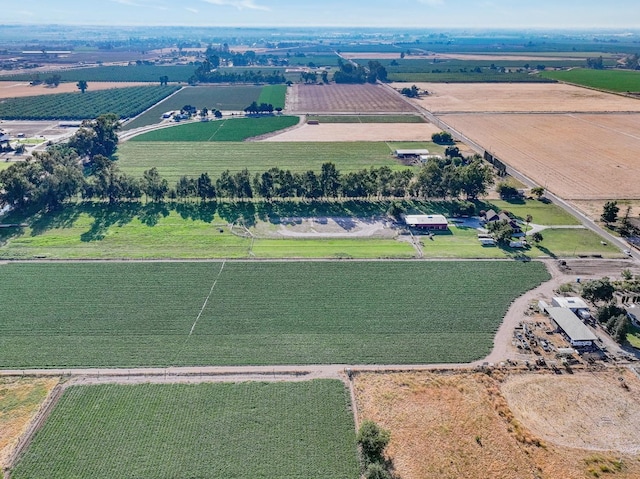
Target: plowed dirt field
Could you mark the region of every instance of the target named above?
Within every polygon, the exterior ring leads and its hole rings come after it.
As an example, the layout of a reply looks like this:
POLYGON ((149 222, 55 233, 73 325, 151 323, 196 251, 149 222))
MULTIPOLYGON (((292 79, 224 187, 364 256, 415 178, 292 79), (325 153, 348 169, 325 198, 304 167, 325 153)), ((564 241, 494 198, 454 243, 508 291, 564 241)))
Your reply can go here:
POLYGON ((304 124, 299 127, 291 129, 283 133, 274 135, 263 140, 277 142, 332 142, 355 141, 431 141, 432 134, 442 131, 431 123, 399 124, 368 123, 363 124, 353 123, 337 123, 313 125, 304 124))

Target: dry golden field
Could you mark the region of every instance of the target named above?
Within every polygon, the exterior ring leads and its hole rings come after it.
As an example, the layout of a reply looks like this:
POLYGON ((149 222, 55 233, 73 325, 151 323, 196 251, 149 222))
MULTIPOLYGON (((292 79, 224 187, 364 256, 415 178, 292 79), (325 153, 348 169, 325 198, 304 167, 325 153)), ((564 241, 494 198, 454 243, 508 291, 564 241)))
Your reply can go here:
POLYGON ((287 111, 302 113, 370 113, 393 112, 397 113, 410 112, 415 112, 415 108, 400 96, 393 93, 383 86, 375 84, 337 84, 323 85, 295 84, 288 90, 286 102, 287 111))
POLYGON ((263 141, 286 142, 333 142, 356 141, 431 141, 432 134, 441 131, 431 123, 406 123, 402 124, 388 123, 336 123, 328 124, 313 125, 304 124, 280 134, 271 136, 263 141))
MULTIPOLYGON (((513 84, 479 83, 460 84, 434 83, 415 83, 419 88, 426 90, 431 94, 415 101, 421 106, 434 113, 461 112, 521 112, 525 113, 550 112, 640 112, 640 100, 562 84, 547 83, 513 84)), ((407 83, 392 83, 393 88, 400 89, 406 87, 407 83)))
POLYGON ((572 114, 448 114, 440 117, 444 122, 484 147, 506 163, 562 198, 583 200, 606 199, 640 199, 640 114, 604 114, 600 115, 572 114))
POLYGON ((58 378, 26 379, 7 378, 0 380, 0 469, 4 466, 7 459, 20 437, 25 431, 44 400, 58 382, 58 378))
MULTIPOLYGON (((22 97, 74 92, 80 93, 75 83, 62 83, 57 87, 48 87, 44 85, 30 86, 28 82, 0 81, 0 98, 5 98, 22 97)), ((93 91, 117 88, 122 88, 134 86, 146 86, 150 83, 138 82, 88 82, 88 91, 93 91)))
MULTIPOLYGON (((626 479, 640 477, 640 462, 638 456, 616 451, 600 451, 564 447, 553 443, 554 436, 539 436, 529 430, 527 424, 519 421, 501 391, 501 377, 493 378, 481 373, 434 373, 418 372, 393 374, 362 374, 355 379, 356 398, 360 420, 371 419, 392 432, 388 452, 401 479, 581 479, 597 477, 611 477, 626 479)), ((587 427, 599 419, 600 407, 591 408, 587 401, 583 400, 571 411, 570 420, 555 411, 545 417, 564 432, 569 424, 578 427, 587 427)), ((579 382, 582 375, 576 375, 577 382, 564 382, 565 377, 555 376, 551 379, 558 379, 558 385, 552 391, 570 399, 572 392, 586 396, 595 390, 592 382, 579 382)), ((622 388, 616 384, 616 375, 603 383, 611 395, 622 394, 622 388)), ((640 408, 638 403, 627 402, 628 407, 636 411, 640 408)), ((529 402, 524 394, 522 403, 529 402)))

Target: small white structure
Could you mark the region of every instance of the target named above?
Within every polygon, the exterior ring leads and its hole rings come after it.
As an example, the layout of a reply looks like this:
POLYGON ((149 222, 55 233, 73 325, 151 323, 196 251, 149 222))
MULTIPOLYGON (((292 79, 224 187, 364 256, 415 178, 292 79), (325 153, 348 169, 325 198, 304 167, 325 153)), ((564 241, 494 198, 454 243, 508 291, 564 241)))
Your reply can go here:
POLYGON ((583 323, 579 320, 577 316, 567 308, 557 307, 550 307, 547 310, 553 322, 557 327, 567 338, 572 347, 587 347, 592 346, 597 339, 596 335, 583 323))
POLYGON ((575 314, 582 319, 585 320, 589 319, 591 315, 589 308, 585 301, 579 297, 552 297, 552 306, 556 307, 565 308, 569 310, 575 314))
POLYGON ((509 243, 509 247, 514 248, 526 248, 527 243, 524 241, 510 241, 509 243))
POLYGON ((405 159, 409 158, 414 159, 429 155, 429 151, 426 149, 398 149, 393 152, 393 154, 396 158, 405 159))
POLYGON ((405 215, 404 217, 405 223, 407 226, 432 230, 448 230, 448 220, 442 215, 405 215))
POLYGON ((495 246, 495 240, 492 238, 478 238, 482 246, 495 246))

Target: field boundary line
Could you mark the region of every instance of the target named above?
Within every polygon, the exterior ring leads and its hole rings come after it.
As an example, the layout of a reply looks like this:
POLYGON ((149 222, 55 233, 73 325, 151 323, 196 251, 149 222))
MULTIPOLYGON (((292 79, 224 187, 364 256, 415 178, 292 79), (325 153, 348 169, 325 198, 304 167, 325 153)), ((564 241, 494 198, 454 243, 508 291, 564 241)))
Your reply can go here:
POLYGON ((201 309, 192 326, 187 339, 191 336, 203 312, 206 307, 208 302, 219 279, 223 271, 226 261, 223 261, 221 267, 217 276, 213 283, 209 293, 206 298, 201 309))

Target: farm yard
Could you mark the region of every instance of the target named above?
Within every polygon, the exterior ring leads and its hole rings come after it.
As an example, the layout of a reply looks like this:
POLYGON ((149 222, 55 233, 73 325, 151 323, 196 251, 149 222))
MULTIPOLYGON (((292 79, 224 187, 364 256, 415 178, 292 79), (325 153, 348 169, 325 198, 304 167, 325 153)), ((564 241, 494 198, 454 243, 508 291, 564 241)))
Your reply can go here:
POLYGON ((158 123, 165 112, 170 111, 179 111, 186 105, 191 105, 198 109, 206 108, 210 110, 241 111, 253 102, 258 100, 264 87, 252 85, 237 85, 235 86, 210 86, 184 87, 174 95, 150 109, 143 114, 124 125, 123 129, 128 130, 158 123))
MULTIPOLYGON (((32 86, 25 82, 5 81, 0 81, 0 100, 6 98, 28 97, 64 93, 74 93, 81 94, 75 83, 62 83, 57 87, 54 88, 43 85, 32 86)), ((96 91, 107 90, 117 88, 124 88, 142 86, 149 86, 148 84, 140 82, 90 82, 87 91, 96 91)))
POLYGON ((68 389, 11 474, 14 479, 40 477, 56 478, 83 477, 102 478, 125 477, 181 477, 253 479, 257 477, 283 477, 301 479, 355 479, 359 473, 353 418, 349 410, 347 393, 342 382, 333 380, 317 380, 300 383, 262 383, 174 385, 164 384, 75 386, 68 389))
POLYGON ((640 128, 640 114, 575 115, 513 114, 488 114, 458 115, 450 114, 439 117, 446 123, 479 144, 484 145, 496 156, 509 165, 563 198, 581 200, 640 198, 640 184, 628 179, 640 176, 640 166, 636 160, 640 152, 640 136, 636 133, 640 128))
MULTIPOLYGON (((613 112, 640 112, 640 102, 634 99, 564 84, 455 84, 433 83, 415 83, 418 88, 429 91, 429 95, 412 101, 435 114, 441 114, 454 112, 483 113, 514 113, 518 112, 525 113, 583 112, 587 113, 598 112, 606 113, 613 112)), ((402 83, 392 83, 393 88, 402 89, 408 85, 402 83)))
POLYGON ((416 110, 401 97, 395 95, 382 86, 369 84, 358 85, 342 84, 320 85, 294 84, 288 91, 286 103, 286 110, 291 113, 348 113, 352 114, 367 113, 412 113, 416 110))
POLYGON ((356 364, 388 364, 466 362, 485 356, 491 348, 494 334, 512 300, 550 277, 542 263, 503 262, 276 262, 254 263, 228 261, 197 263, 106 263, 2 264, 1 287, 13 300, 4 306, 0 363, 1 368, 70 367, 116 367, 186 365, 356 364), (429 298, 430 307, 425 311, 422 301, 397 301, 401 298, 429 298))
POLYGON ((299 123, 299 118, 294 116, 266 116, 254 118, 240 118, 206 122, 200 122, 185 124, 153 131, 134 137, 129 141, 142 142, 215 142, 221 141, 228 142, 237 142, 262 135, 271 134, 291 127, 299 123))
POLYGON ((588 373, 569 376, 518 374, 502 379, 498 374, 496 380, 481 373, 422 373, 360 374, 355 379, 356 400, 360 419, 372 419, 392 433, 388 451, 396 471, 404 479, 457 479, 461 477, 472 479, 494 478, 498 479, 551 477, 575 478, 612 476, 629 479, 640 475, 640 465, 631 450, 619 449, 624 439, 600 440, 594 430, 603 431, 620 428, 629 440, 636 443, 634 433, 637 429, 638 402, 631 399, 637 397, 638 381, 630 374, 624 374, 633 392, 627 394, 620 386, 615 372, 588 373), (519 413, 520 407, 523 414, 539 415, 538 422, 529 421, 519 413), (590 442, 576 442, 563 446, 569 439, 581 436, 590 442), (543 425, 544 436, 537 430, 529 430, 530 425, 543 425), (601 417, 612 417, 612 423, 602 422, 601 417), (612 403, 613 411, 607 408, 607 403, 612 403), (593 440, 605 446, 600 448, 593 440), (548 405, 554 412, 545 410, 548 405))
POLYGON ((0 117, 7 120, 49 120, 53 119, 66 120, 92 119, 102 114, 109 113, 115 113, 121 118, 134 116, 140 113, 177 90, 180 87, 168 86, 142 86, 94 91, 89 90, 85 93, 58 93, 60 94, 17 98, 10 98, 0 101, 0 117))
POLYGON ((395 142, 416 141, 430 142, 432 135, 442 130, 429 123, 322 123, 317 125, 304 124, 297 128, 271 136, 263 141, 272 142, 356 142, 368 141, 370 142, 389 141, 395 142))

